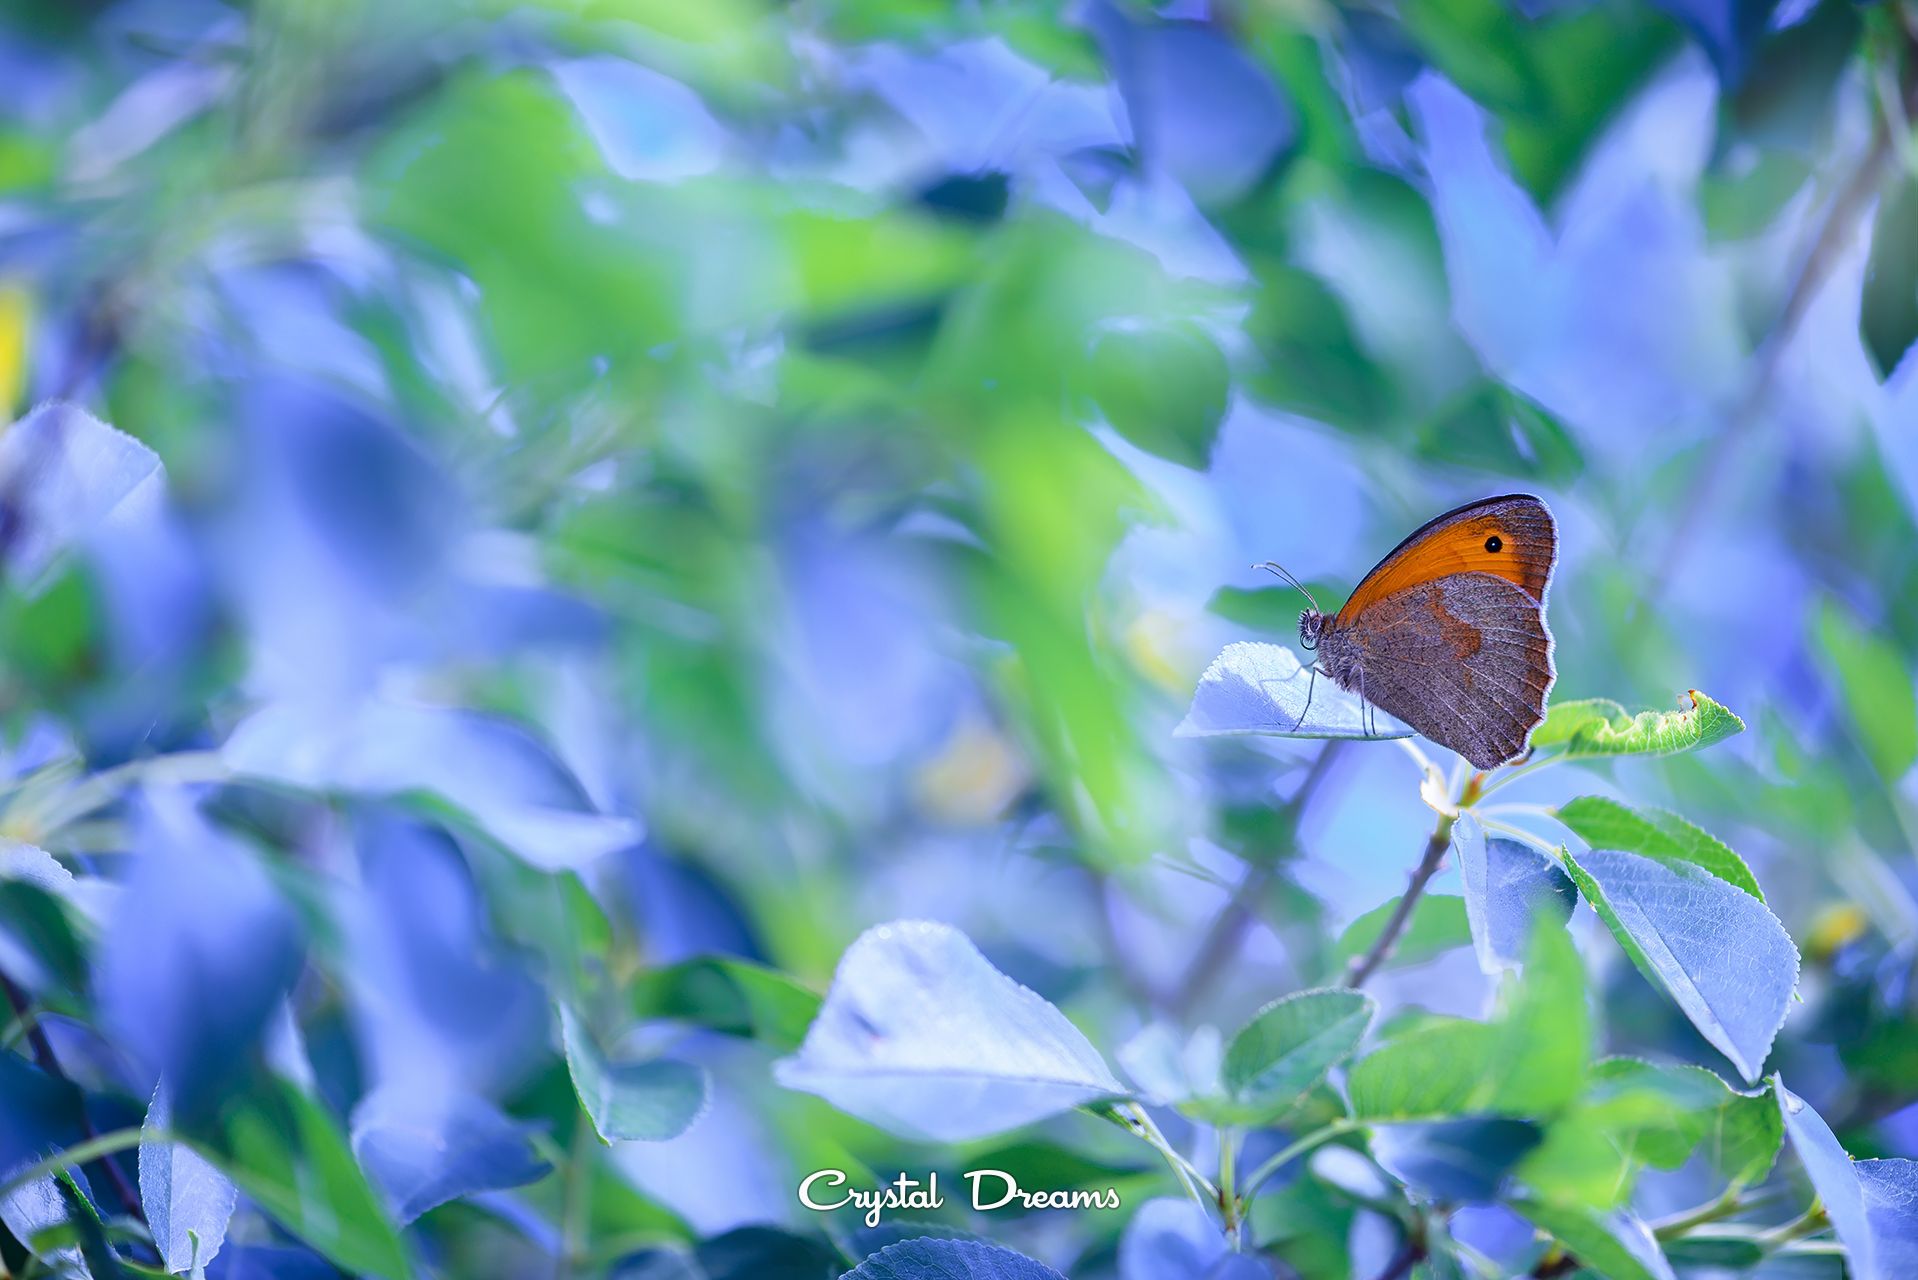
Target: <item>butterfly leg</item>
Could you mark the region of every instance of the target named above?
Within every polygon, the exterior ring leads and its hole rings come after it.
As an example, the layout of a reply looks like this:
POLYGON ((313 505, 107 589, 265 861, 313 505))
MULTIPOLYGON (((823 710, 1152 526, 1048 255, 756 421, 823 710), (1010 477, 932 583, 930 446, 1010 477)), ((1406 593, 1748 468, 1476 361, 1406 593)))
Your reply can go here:
POLYGON ((1315 662, 1306 669, 1310 672, 1307 699, 1293 727, 1294 733, 1302 726, 1309 711, 1319 669, 1317 663, 1315 662))

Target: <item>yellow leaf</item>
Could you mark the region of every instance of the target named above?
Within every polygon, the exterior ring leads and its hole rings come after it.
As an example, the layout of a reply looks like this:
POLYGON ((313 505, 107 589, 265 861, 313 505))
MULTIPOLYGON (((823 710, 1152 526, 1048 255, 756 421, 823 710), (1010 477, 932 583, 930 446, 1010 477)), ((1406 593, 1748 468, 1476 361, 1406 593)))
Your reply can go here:
POLYGON ((0 415, 10 419, 25 388, 32 317, 32 298, 25 288, 16 285, 0 283, 0 415))

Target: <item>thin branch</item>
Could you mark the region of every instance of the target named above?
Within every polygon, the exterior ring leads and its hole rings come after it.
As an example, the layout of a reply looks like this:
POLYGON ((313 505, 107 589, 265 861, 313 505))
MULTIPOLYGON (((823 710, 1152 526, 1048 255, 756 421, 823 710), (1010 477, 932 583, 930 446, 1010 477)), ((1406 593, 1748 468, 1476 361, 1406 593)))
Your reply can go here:
MULTIPOLYGON (((54 1079, 71 1083, 62 1070, 44 1028, 35 1016, 25 992, 7 975, 0 973, 0 986, 17 1019, 21 1022, 35 1061, 43 1073, 54 1079)), ((140 1198, 124 1172, 106 1153, 85 1158, 96 1160, 95 1167, 103 1170, 115 1193, 131 1216, 145 1226, 146 1219, 140 1198)), ((86 1112, 83 1100, 78 1110, 84 1142, 71 1149, 75 1152, 89 1149, 101 1139, 86 1112)))
POLYGON ((1441 815, 1427 842, 1423 855, 1411 874, 1407 887, 1378 937, 1368 950, 1350 961, 1342 985, 1352 988, 1361 987, 1391 955, 1410 919, 1417 902, 1435 873, 1439 870, 1449 846, 1455 817, 1441 815))
MULTIPOLYGON (((1178 986, 1172 1002, 1174 1009, 1190 1009, 1236 954, 1257 915, 1257 905, 1276 874, 1277 851, 1268 851, 1268 857, 1249 866, 1234 892, 1207 932, 1178 986)), ((1341 750, 1341 743, 1330 739, 1321 749, 1298 786, 1280 809, 1294 831, 1306 806, 1320 787, 1341 750)))
POLYGON ((1399 1280, 1408 1275, 1416 1264, 1428 1255, 1423 1243, 1415 1239, 1408 1238, 1399 1251, 1376 1280, 1399 1280))

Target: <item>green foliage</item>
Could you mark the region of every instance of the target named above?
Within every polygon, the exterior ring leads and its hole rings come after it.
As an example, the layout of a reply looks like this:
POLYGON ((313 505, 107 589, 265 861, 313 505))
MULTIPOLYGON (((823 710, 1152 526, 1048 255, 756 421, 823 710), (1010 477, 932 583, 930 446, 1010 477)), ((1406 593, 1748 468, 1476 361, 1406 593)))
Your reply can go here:
POLYGON ((1738 887, 1763 902, 1764 896, 1746 863, 1724 843, 1678 815, 1662 809, 1635 810, 1610 798, 1582 795, 1555 809, 1556 817, 1593 848, 1620 850, 1642 854, 1660 860, 1689 862, 1738 887))
POLYGON ((1834 676, 1848 717, 1866 756, 1882 778, 1893 782, 1903 776, 1918 758, 1918 693, 1901 654, 1885 637, 1866 631, 1838 605, 1828 600, 1821 605, 1814 627, 1819 650, 1834 676))
POLYGON ((1534 732, 1530 743, 1537 749, 1553 748, 1564 759, 1627 755, 1664 755, 1704 748, 1745 730, 1744 721, 1719 703, 1695 689, 1688 692, 1690 706, 1678 711, 1629 714, 1621 705, 1605 698, 1553 703, 1543 723, 1534 732))
MULTIPOLYGON (((1472 940, 1464 900, 1456 896, 1429 894, 1418 899, 1388 961, 1389 964, 1412 965, 1449 950, 1470 945, 1472 940)), ((1331 952, 1335 968, 1341 971, 1347 962, 1371 949, 1380 939, 1385 925, 1401 901, 1395 896, 1353 921, 1343 932, 1331 952)))
POLYGON ((707 1084, 703 1073, 691 1065, 671 1060, 613 1061, 570 1009, 559 1009, 567 1065, 577 1097, 602 1141, 609 1144, 617 1140, 659 1141, 676 1136, 690 1126, 705 1106, 707 1084))
POLYGON ((1266 1125, 1289 1111, 1336 1066, 1356 1050, 1375 1017, 1376 1005, 1370 998, 1356 992, 1330 989, 1298 992, 1267 1005, 1236 1033, 1226 1048, 1220 1075, 1227 1099, 1224 1105, 1206 1109, 1217 1124, 1266 1125))

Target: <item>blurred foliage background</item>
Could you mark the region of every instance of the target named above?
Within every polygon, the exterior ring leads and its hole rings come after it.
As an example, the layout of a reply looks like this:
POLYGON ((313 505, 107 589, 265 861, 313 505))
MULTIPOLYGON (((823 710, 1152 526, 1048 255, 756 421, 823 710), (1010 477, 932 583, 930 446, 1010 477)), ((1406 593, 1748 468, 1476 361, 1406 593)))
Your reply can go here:
MULTIPOLYGON (((1396 893, 1431 824, 1405 756, 1385 744, 1224 746, 1172 739, 1198 673, 1228 640, 1292 637, 1300 597, 1246 566, 1277 557, 1331 606, 1402 533, 1457 501, 1518 489, 1545 495, 1562 525, 1551 611, 1563 694, 1665 708, 1696 686, 1741 712, 1753 730, 1705 756, 1623 764, 1584 785, 1678 805, 1749 859, 1806 960, 1775 1060, 1857 1154, 1918 1156, 1918 710, 1918 361, 1918 10, 1905 0, 1093 0, 413 0, 7 0, 0 33, 0 419, 71 400, 157 453, 166 489, 130 536, 85 539, 47 565, 13 554, 0 606, 1 833, 57 856, 79 937, 64 966, 9 962, 47 942, 0 949, 17 996, 4 1053, 49 1080, 37 1037, 79 1094, 88 1133, 138 1126, 157 1075, 202 1115, 272 1062, 316 1160, 350 1184, 381 1109, 480 1107, 447 1132, 530 1134, 531 1149, 416 1219, 403 1246, 432 1275, 606 1274, 643 1249, 775 1225, 788 1251, 826 1248, 792 1189, 810 1169, 1020 1167, 1039 1185, 1099 1182, 1176 1195, 1165 1167, 1082 1115, 982 1151, 907 1146, 770 1081, 794 1028, 741 1037, 693 959, 741 956, 819 990, 861 929, 900 916, 950 920, 1111 1050, 1151 1020, 1232 1027, 1272 996, 1325 980, 1344 925, 1396 893), (711 1074, 704 1114, 670 1142, 598 1144, 568 1090, 557 1003, 606 1045, 672 1053, 711 1074)), ((1126 1214, 1003 1214, 967 1224, 1090 1280, 1113 1274, 1126 1214)), ((1364 1212, 1302 1193, 1270 1236, 1275 1263, 1315 1277, 1364 1271, 1364 1212)), ((242 1209, 212 1275, 327 1274, 325 1224, 242 1209)), ((1697 1038, 1626 964, 1602 972, 1608 1051, 1691 1054, 1697 1038)), ((1477 1013, 1488 986, 1460 949, 1385 974, 1386 1008, 1477 1013)), ((16 1203, 0 1256, 19 1275, 78 1260, 30 1261, 16 1203)), ((1641 1187, 1647 1213, 1690 1204, 1682 1172, 1641 1187)), ((378 1272, 388 1244, 332 1241, 333 1261, 378 1272)), ((130 1215, 98 1163, 89 1180, 110 1228, 130 1215)), ((1 525, 13 550, 29 498, 10 491, 1 525)), ((241 1202, 275 1210, 266 1173, 241 1202)))

